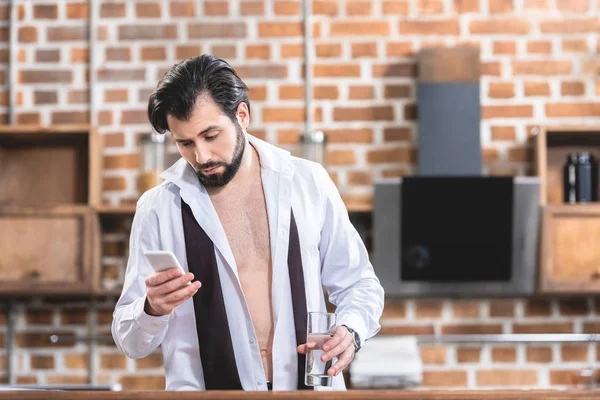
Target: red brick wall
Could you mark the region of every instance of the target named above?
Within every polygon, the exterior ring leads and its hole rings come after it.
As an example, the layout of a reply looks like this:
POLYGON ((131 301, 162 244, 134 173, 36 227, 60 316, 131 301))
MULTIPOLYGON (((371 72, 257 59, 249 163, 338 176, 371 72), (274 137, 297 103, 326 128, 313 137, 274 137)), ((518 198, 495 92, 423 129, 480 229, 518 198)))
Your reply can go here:
MULTIPOLYGON (((345 198, 370 203, 374 178, 412 173, 416 157, 415 53, 427 46, 480 45, 483 75, 481 82, 482 106, 481 138, 487 174, 523 174, 529 171, 531 156, 526 141, 532 125, 600 123, 600 43, 598 39, 600 1, 594 0, 318 0, 313 2, 316 63, 314 67, 315 127, 330 134, 329 169, 345 198)), ((93 70, 99 82, 92 90, 98 105, 96 116, 105 145, 104 201, 114 204, 137 199, 138 135, 149 131, 145 115, 146 100, 159 78, 176 60, 205 53, 214 53, 230 62, 250 86, 253 112, 250 132, 282 147, 294 143, 303 126, 302 73, 303 59, 300 1, 280 0, 144 1, 97 1, 99 18, 93 70)), ((18 41, 15 122, 28 124, 85 123, 89 121, 88 14, 87 1, 38 1, 19 4, 17 25, 18 41)), ((452 333, 599 332, 600 307, 593 298, 573 301, 479 300, 474 302, 409 300, 387 306, 383 333, 415 334, 452 333)), ((599 358, 594 345, 567 345, 471 346, 424 346, 425 387, 545 387, 570 384, 572 374, 599 358)), ((82 382, 87 378, 84 344, 56 348, 45 339, 49 332, 85 333, 85 313, 71 311, 70 306, 26 305, 18 312, 18 382, 82 382)), ((100 369, 99 383, 120 382, 128 389, 163 387, 160 359, 127 360, 111 346, 101 346, 96 362, 100 369)), ((0 0, 0 122, 8 121, 8 0, 0 0)), ((100 314, 104 333, 108 333, 111 304, 100 314)), ((111 265, 112 276, 118 277, 118 265, 111 265)), ((0 332, 6 332, 4 315, 0 332)))

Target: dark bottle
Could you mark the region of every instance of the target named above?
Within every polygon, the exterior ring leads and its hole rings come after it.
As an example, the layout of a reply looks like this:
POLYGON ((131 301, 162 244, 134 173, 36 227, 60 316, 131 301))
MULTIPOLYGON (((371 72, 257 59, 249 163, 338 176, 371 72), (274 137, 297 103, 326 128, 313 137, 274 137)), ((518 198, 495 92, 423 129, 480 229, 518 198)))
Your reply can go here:
POLYGON ((569 153, 567 156, 567 160, 563 172, 563 183, 564 203, 577 203, 577 182, 576 178, 578 159, 576 153, 569 153))
POLYGON ((597 201, 597 181, 595 184, 594 179, 597 175, 594 169, 597 168, 597 164, 589 152, 581 152, 577 154, 576 179, 576 196, 577 202, 584 203, 597 201))

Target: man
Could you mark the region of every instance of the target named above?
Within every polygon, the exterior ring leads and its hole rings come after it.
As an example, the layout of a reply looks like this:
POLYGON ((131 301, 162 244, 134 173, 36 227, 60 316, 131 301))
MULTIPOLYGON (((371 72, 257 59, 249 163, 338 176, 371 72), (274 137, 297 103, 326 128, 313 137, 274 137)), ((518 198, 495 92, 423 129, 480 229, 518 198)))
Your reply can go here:
POLYGON ((324 345, 323 361, 331 361, 332 386, 316 390, 345 390, 342 371, 350 363, 361 343, 379 332, 384 293, 369 261, 365 247, 349 220, 347 212, 336 188, 323 167, 316 163, 293 157, 289 153, 245 133, 251 119, 247 87, 226 62, 208 54, 177 64, 164 76, 149 99, 148 117, 158 133, 170 132, 182 158, 161 175, 165 181, 140 197, 132 228, 129 257, 123 292, 115 308, 112 332, 118 347, 131 358, 144 357, 161 345, 166 375, 166 390, 242 389, 247 390, 304 390, 304 354, 314 343, 306 343, 306 312, 327 311, 322 287, 327 290, 329 301, 336 306, 337 324, 334 336, 324 345), (188 273, 182 273, 176 268, 155 274, 142 255, 147 250, 171 250, 188 273))

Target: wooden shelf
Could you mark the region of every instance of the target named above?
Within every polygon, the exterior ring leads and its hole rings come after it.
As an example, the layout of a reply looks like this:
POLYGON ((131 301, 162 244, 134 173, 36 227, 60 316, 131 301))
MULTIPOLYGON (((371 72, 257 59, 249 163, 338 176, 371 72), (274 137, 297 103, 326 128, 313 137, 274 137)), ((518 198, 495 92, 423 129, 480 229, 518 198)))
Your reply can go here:
POLYGON ((130 205, 123 205, 117 206, 101 205, 95 208, 98 213, 102 215, 134 215, 136 211, 136 207, 135 203, 130 205))

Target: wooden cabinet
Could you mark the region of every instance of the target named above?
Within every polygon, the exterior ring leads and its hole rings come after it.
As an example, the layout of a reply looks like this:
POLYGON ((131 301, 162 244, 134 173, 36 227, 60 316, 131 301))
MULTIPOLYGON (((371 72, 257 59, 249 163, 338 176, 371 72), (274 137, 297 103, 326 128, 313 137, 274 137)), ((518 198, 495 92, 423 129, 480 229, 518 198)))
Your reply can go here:
POLYGON ((90 293, 95 276, 93 234, 94 207, 100 202, 101 190, 101 144, 94 130, 86 124, 48 127, 26 126, 0 126, 0 294, 58 294, 62 295, 90 293))
POLYGON ((563 168, 570 152, 588 151, 600 160, 600 126, 568 127, 547 127, 539 129, 535 138, 536 170, 541 179, 542 229, 540 255, 539 293, 563 293, 567 294, 600 293, 600 203, 574 204, 564 204, 563 199, 563 168))

